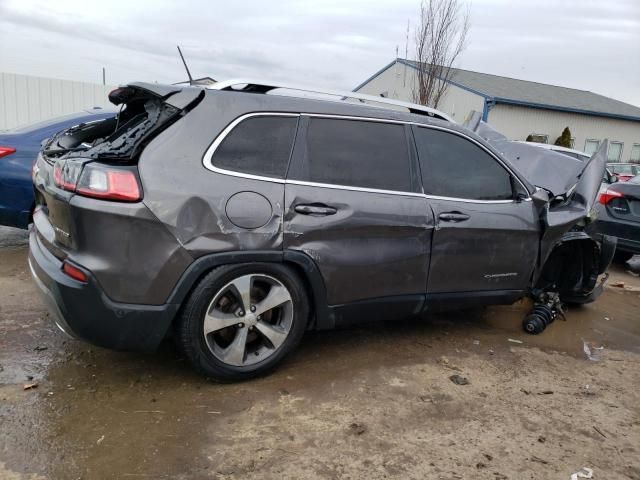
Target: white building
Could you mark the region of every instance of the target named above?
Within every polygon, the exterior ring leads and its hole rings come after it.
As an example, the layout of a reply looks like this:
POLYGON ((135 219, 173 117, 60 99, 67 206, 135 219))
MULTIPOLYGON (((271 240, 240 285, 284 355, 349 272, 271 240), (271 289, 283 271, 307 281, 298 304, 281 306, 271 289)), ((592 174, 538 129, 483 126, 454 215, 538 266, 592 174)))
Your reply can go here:
MULTIPOLYGON (((553 143, 561 134, 563 129, 568 126, 572 135, 573 148, 593 154, 603 139, 610 139, 609 161, 640 161, 640 108, 591 92, 458 69, 454 70, 447 93, 437 108, 452 116, 458 123, 463 123, 472 110, 482 112, 484 120, 512 140, 525 140, 530 134, 547 143, 553 143)), ((414 101, 413 93, 417 80, 416 62, 400 59, 396 59, 356 87, 354 91, 408 101, 414 101)))
POLYGON ((108 94, 115 86, 31 76, 0 72, 0 130, 13 128, 18 126, 72 113, 100 108, 116 109, 108 100, 108 94))

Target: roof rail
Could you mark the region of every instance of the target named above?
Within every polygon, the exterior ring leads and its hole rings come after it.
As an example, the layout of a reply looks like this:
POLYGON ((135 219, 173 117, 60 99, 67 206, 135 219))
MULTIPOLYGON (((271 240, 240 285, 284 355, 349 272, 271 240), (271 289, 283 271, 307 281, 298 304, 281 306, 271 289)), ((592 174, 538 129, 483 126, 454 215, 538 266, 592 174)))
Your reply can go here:
POLYGON ((250 93, 261 93, 265 94, 272 90, 281 89, 339 97, 343 101, 349 98, 356 99, 363 103, 370 102, 386 105, 391 105, 406 108, 410 113, 424 115, 454 123, 453 119, 443 112, 424 106, 407 102, 355 92, 347 91, 326 90, 317 88, 283 84, 272 82, 267 83, 254 81, 245 79, 231 79, 233 80, 221 81, 206 87, 208 89, 245 92, 250 93), (241 86, 243 88, 233 88, 241 86))

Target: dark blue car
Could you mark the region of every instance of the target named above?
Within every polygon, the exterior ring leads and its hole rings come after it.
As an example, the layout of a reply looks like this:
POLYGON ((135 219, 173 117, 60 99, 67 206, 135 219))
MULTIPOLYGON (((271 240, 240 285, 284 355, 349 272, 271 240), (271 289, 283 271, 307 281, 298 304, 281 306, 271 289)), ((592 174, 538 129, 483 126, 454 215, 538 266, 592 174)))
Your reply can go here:
POLYGON ((0 131, 0 225, 22 228, 26 228, 30 222, 32 210, 34 205, 34 196, 31 175, 31 170, 43 140, 64 129, 80 124, 104 119, 115 116, 116 112, 99 109, 93 109, 59 117, 10 130, 0 131))

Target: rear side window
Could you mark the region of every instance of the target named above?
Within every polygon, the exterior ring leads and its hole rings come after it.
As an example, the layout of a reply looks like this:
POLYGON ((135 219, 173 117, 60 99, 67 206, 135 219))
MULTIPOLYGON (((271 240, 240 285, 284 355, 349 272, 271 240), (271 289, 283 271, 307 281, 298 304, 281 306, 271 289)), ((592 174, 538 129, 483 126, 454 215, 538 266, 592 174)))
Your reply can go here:
POLYGON ((411 184, 410 159, 404 125, 355 120, 309 117, 306 135, 306 141, 302 142, 302 153, 296 155, 298 162, 289 174, 290 178, 318 183, 397 191, 412 191, 411 184))
POLYGON ((513 193, 510 174, 498 161, 481 148, 472 142, 460 136, 439 130, 418 127, 414 129, 420 163, 424 189, 427 195, 479 200, 504 200, 513 198, 513 193))
POLYGON ((285 177, 297 126, 297 117, 275 116, 257 116, 241 121, 224 139, 215 151, 212 160, 213 165, 222 169, 249 174, 277 178, 285 177))

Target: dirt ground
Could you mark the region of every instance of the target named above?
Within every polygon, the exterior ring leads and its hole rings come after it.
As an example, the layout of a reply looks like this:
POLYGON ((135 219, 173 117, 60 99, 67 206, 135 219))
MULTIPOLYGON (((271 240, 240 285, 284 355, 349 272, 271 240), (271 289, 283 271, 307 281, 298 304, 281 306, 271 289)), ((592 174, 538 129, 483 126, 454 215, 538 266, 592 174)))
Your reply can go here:
MULTIPOLYGON (((596 303, 569 311, 566 321, 555 321, 541 336, 528 336, 520 330, 526 304, 393 322, 307 335, 300 349, 270 377, 239 384, 217 385, 195 375, 169 342, 153 355, 116 353, 64 338, 48 319, 27 271, 25 235, 16 231, 0 230, 0 479, 206 479, 257 478, 280 479, 570 479, 572 474, 588 466, 596 480, 640 479, 640 279, 620 266, 613 268, 611 284, 623 281, 626 288, 610 286, 596 303), (470 382, 461 386, 450 379, 455 374, 470 382), (585 341, 593 359, 586 357, 585 341)), ((640 270, 640 260, 631 266, 640 270)))

